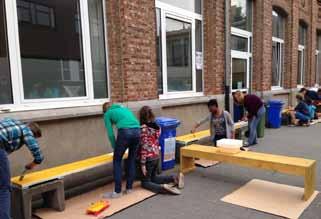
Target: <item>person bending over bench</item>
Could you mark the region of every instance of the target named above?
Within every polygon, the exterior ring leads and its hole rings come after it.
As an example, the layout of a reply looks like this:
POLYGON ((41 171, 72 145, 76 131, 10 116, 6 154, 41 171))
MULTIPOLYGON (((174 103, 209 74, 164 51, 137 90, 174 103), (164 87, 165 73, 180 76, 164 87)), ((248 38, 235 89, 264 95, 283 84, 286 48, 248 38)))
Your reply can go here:
POLYGON ((159 126, 155 122, 155 116, 150 107, 145 106, 140 109, 141 136, 140 147, 138 155, 141 167, 142 177, 141 181, 142 187, 153 192, 158 193, 167 193, 175 195, 180 195, 181 191, 169 185, 169 183, 173 183, 181 190, 184 186, 184 177, 181 173, 177 177, 171 176, 163 176, 157 175, 158 165, 160 157, 160 147, 158 139, 159 139, 161 131, 159 126))
POLYGON ((113 163, 113 172, 115 184, 115 190, 110 194, 105 194, 104 197, 109 198, 119 198, 122 194, 122 160, 125 153, 129 148, 126 174, 127 178, 126 193, 131 193, 135 176, 136 165, 135 165, 137 149, 138 149, 140 138, 140 127, 139 123, 137 119, 131 110, 119 104, 112 104, 106 103, 103 105, 104 119, 105 125, 110 142, 114 150, 113 163), (117 126, 118 132, 116 141, 113 129, 113 125, 117 126))
POLYGON ((0 121, 0 219, 10 219, 10 195, 11 186, 10 177, 10 169, 9 164, 8 155, 20 149, 25 144, 34 157, 34 161, 33 161, 25 166, 25 169, 30 170, 42 162, 44 158, 36 139, 41 137, 41 130, 38 124, 32 123, 25 124, 17 120, 9 118, 6 118, 0 121))
POLYGON ((213 142, 215 147, 217 142, 217 141, 223 139, 227 138, 229 139, 233 139, 235 138, 235 134, 234 123, 230 114, 230 113, 219 108, 218 103, 216 99, 213 99, 208 102, 208 107, 210 114, 205 118, 197 123, 191 131, 193 133, 195 133, 196 129, 203 124, 207 122, 210 122, 210 127, 211 139, 213 142))

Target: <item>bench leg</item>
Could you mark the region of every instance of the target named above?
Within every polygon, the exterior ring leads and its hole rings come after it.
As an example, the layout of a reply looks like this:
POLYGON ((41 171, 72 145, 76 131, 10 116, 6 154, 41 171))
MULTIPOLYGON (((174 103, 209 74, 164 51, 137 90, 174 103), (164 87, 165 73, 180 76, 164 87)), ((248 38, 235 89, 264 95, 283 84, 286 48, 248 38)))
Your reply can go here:
POLYGON ((61 182, 57 188, 51 191, 46 192, 42 194, 44 201, 45 205, 48 207, 60 212, 65 210, 65 201, 64 186, 62 182, 61 182))
POLYGON ((305 186, 304 191, 304 195, 303 199, 306 201, 310 199, 310 198, 313 194, 315 190, 316 172, 316 165, 315 163, 310 167, 312 168, 307 169, 305 173, 305 183, 304 181, 305 186))
POLYGON ((180 171, 183 173, 187 173, 193 171, 195 168, 194 158, 188 157, 184 157, 181 153, 180 166, 180 171))
POLYGON ((23 191, 22 200, 22 205, 24 217, 22 218, 27 219, 32 219, 32 195, 27 192, 28 191, 23 191))

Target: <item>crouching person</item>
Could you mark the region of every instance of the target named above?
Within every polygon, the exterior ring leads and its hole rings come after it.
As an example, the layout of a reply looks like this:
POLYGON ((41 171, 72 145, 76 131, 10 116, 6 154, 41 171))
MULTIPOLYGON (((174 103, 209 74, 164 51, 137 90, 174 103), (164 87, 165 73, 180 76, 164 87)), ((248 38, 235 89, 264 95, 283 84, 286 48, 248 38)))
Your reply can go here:
POLYGON ((158 139, 159 139, 161 131, 159 126, 155 122, 155 117, 150 107, 144 106, 140 111, 141 135, 141 139, 139 153, 138 155, 141 167, 142 175, 141 184, 142 182, 142 187, 153 192, 158 193, 167 193, 175 195, 179 195, 181 193, 179 189, 183 189, 184 185, 183 178, 184 178, 181 173, 177 177, 173 176, 163 176, 157 175, 158 165, 160 157, 160 147, 158 139), (172 186, 178 186, 178 189, 172 186))
POLYGON ((304 101, 303 97, 301 94, 297 94, 296 97, 298 103, 296 107, 290 112, 292 123, 294 125, 298 125, 309 126, 310 124, 310 115, 308 106, 304 101))

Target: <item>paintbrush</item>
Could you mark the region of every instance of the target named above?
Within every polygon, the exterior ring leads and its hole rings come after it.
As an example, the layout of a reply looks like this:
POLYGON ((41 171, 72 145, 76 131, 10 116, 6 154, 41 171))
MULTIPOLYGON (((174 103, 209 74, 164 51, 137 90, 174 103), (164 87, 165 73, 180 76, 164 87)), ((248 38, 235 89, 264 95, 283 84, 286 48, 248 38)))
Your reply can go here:
POLYGON ((27 173, 28 169, 25 169, 22 173, 19 179, 19 181, 23 181, 24 178, 26 173, 27 173))

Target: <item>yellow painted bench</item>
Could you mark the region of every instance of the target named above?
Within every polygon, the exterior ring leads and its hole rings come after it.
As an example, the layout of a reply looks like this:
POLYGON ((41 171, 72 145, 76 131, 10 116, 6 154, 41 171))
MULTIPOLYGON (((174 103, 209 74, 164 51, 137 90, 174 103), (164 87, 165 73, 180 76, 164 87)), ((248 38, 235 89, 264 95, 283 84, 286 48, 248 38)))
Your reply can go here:
POLYGON ((13 185, 18 186, 22 188, 27 188, 31 186, 49 181, 56 179, 61 179, 65 176, 83 171, 104 165, 112 162, 113 158, 113 153, 103 155, 83 160, 63 165, 55 167, 26 174, 23 180, 19 182, 19 176, 12 178, 11 181, 13 185))
MULTIPOLYGON (((176 142, 180 144, 185 146, 205 138, 210 137, 210 129, 206 130, 194 133, 195 134, 189 134, 181 136, 176 137, 176 142)), ((239 123, 235 123, 235 130, 240 130, 244 128, 248 127, 248 122, 237 122, 239 123)))
POLYGON ((222 152, 219 148, 206 146, 196 145, 192 145, 181 148, 180 159, 181 160, 180 167, 181 172, 186 173, 194 170, 195 168, 194 159, 197 158, 203 159, 223 162, 231 164, 234 164, 246 167, 250 167, 274 171, 286 174, 298 176, 303 176, 305 180, 304 187, 305 191, 303 196, 304 200, 308 200, 314 192, 315 188, 316 174, 316 161, 307 159, 292 157, 253 152, 249 151, 242 151, 235 153, 230 153, 222 152))

